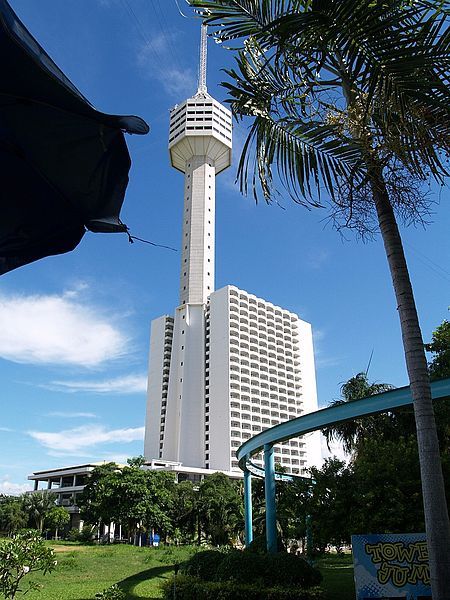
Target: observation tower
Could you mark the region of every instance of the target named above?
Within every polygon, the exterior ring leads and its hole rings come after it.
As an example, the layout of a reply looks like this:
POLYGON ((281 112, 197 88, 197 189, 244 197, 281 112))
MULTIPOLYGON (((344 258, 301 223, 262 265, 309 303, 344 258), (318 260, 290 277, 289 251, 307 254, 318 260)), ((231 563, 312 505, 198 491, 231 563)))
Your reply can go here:
POLYGON ((215 271, 215 176, 231 165, 232 131, 232 116, 230 111, 208 94, 206 83, 207 45, 207 28, 202 24, 201 33, 198 89, 194 95, 170 110, 169 150, 171 165, 184 174, 184 199, 182 227, 179 305, 174 318, 166 317, 158 324, 158 320, 152 324, 145 451, 146 457, 158 457, 191 465, 203 466, 205 461, 204 434, 205 350, 205 307, 209 296, 214 291, 215 271))
MULTIPOLYGON (((220 470, 234 476, 241 474, 236 457, 237 448, 250 437, 274 425, 317 409, 317 401, 311 326, 293 313, 233 286, 227 286, 215 291, 215 177, 231 165, 232 113, 208 94, 206 84, 206 65, 207 43, 206 27, 202 25, 198 89, 194 95, 173 108, 170 113, 169 152, 172 166, 184 175, 179 303, 174 316, 166 315, 153 320, 151 328, 147 410, 144 453, 153 468, 177 469, 180 462, 194 481, 211 471, 220 470)), ((312 435, 306 440, 291 440, 275 447, 275 457, 289 472, 303 474, 306 468, 321 461, 320 440, 312 435)))

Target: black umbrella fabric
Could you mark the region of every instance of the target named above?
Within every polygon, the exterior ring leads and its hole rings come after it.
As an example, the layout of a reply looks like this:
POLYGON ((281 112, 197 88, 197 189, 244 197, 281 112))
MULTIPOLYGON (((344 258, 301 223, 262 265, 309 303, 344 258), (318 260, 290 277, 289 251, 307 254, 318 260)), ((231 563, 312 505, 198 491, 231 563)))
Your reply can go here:
POLYGON ((78 245, 86 229, 96 232, 127 231, 119 217, 128 181, 128 174, 131 163, 123 133, 147 134, 150 128, 140 117, 108 115, 95 110, 55 64, 26 29, 5 0, 0 0, 0 179, 0 275, 43 257, 71 251, 78 245))

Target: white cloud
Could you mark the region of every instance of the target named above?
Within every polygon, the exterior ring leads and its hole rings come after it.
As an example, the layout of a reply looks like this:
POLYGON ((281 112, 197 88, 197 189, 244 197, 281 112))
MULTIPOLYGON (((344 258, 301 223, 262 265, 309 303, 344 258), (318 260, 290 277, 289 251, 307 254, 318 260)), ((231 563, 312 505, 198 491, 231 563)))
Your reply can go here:
POLYGON ((95 367, 107 361, 119 358, 127 354, 128 337, 100 313, 103 311, 98 307, 81 302, 78 298, 78 289, 61 295, 10 295, 0 294, 0 358, 20 363, 51 364, 69 364, 90 367, 95 367))
POLYGON ((132 394, 145 392, 147 388, 147 375, 128 375, 126 376, 97 381, 91 380, 62 380, 54 381, 44 386, 48 389, 70 393, 82 392, 102 394, 132 394))
POLYGON ((313 339, 314 351, 315 365, 316 369, 320 369, 337 366, 341 363, 343 357, 339 356, 331 356, 326 353, 323 348, 323 341, 326 336, 326 331, 319 329, 313 329, 313 339))
POLYGON ((28 434, 46 448, 54 455, 60 456, 70 454, 77 455, 100 444, 119 443, 126 443, 143 440, 144 434, 144 427, 116 429, 107 431, 106 427, 99 425, 86 425, 71 429, 55 432, 29 431, 28 434))
POLYGON ((0 477, 0 494, 10 495, 17 496, 22 494, 27 491, 31 490, 31 483, 22 483, 22 484, 11 482, 9 476, 8 475, 0 477))
POLYGON ((71 418, 98 418, 96 417, 98 416, 93 413, 83 412, 63 412, 56 411, 48 413, 47 412, 47 417, 71 418))
POLYGON ((13 430, 13 429, 6 427, 0 427, 0 431, 5 432, 12 432, 13 430))
POLYGON ((325 459, 335 457, 344 462, 348 463, 350 459, 350 455, 345 452, 342 446, 342 442, 334 441, 330 442, 330 448, 328 448, 325 436, 321 432, 321 444, 322 458, 325 459))
POLYGON ((175 64, 169 45, 174 43, 177 37, 175 32, 166 32, 165 36, 158 34, 154 35, 149 33, 149 43, 143 43, 138 50, 137 57, 137 62, 146 77, 155 78, 160 82, 164 89, 168 94, 177 98, 181 98, 190 96, 194 94, 197 86, 195 72, 189 68, 183 68, 182 65, 175 64))
POLYGON ((314 270, 318 270, 327 262, 330 255, 329 251, 325 249, 316 248, 309 250, 304 258, 304 263, 309 269, 314 270))

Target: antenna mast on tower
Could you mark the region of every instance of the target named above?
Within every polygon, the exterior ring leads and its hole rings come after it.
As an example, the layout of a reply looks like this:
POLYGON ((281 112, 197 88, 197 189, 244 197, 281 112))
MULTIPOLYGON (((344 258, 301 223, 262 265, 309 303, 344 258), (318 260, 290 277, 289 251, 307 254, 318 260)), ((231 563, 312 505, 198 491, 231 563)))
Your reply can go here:
POLYGON ((206 79, 207 50, 207 25, 202 23, 201 28, 200 54, 199 72, 198 85, 198 93, 207 94, 206 79))

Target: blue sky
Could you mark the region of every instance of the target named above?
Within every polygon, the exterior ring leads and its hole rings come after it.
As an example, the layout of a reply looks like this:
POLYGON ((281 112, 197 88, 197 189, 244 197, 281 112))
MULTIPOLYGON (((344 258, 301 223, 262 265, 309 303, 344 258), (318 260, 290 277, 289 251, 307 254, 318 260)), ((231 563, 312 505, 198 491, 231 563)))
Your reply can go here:
MULTIPOLYGON (((163 314, 171 314, 178 302, 179 253, 127 241, 126 235, 87 235, 73 253, 45 259, 4 275, 0 281, 0 379, 2 383, 0 429, 0 493, 18 493, 27 488, 27 475, 36 470, 95 460, 120 460, 142 453, 146 376, 150 320, 163 314)), ((326 223, 326 211, 309 211, 282 199, 283 208, 258 204, 241 196, 234 183, 235 165, 217 180, 216 261, 216 289, 230 283, 293 311, 313 324, 319 398, 321 406, 339 396, 339 384, 366 367, 373 349, 370 378, 400 386, 407 383, 396 307, 381 239, 364 244, 348 233, 345 240, 326 223)), ((195 93, 199 34, 198 19, 181 17, 173 0, 9 0, 20 18, 70 79, 99 110, 119 114, 138 114, 152 125, 149 136, 126 137, 133 163, 122 219, 135 235, 176 248, 180 245, 183 176, 169 167, 167 144, 169 107, 195 93)), ((425 339, 449 313, 450 285, 448 189, 434 195, 433 215, 426 230, 420 227, 401 228, 425 339)), ((208 59, 208 92, 223 101, 220 69, 231 64, 231 53, 210 41, 208 59)), ((236 163, 245 133, 242 126, 234 129, 234 158, 236 163)))

